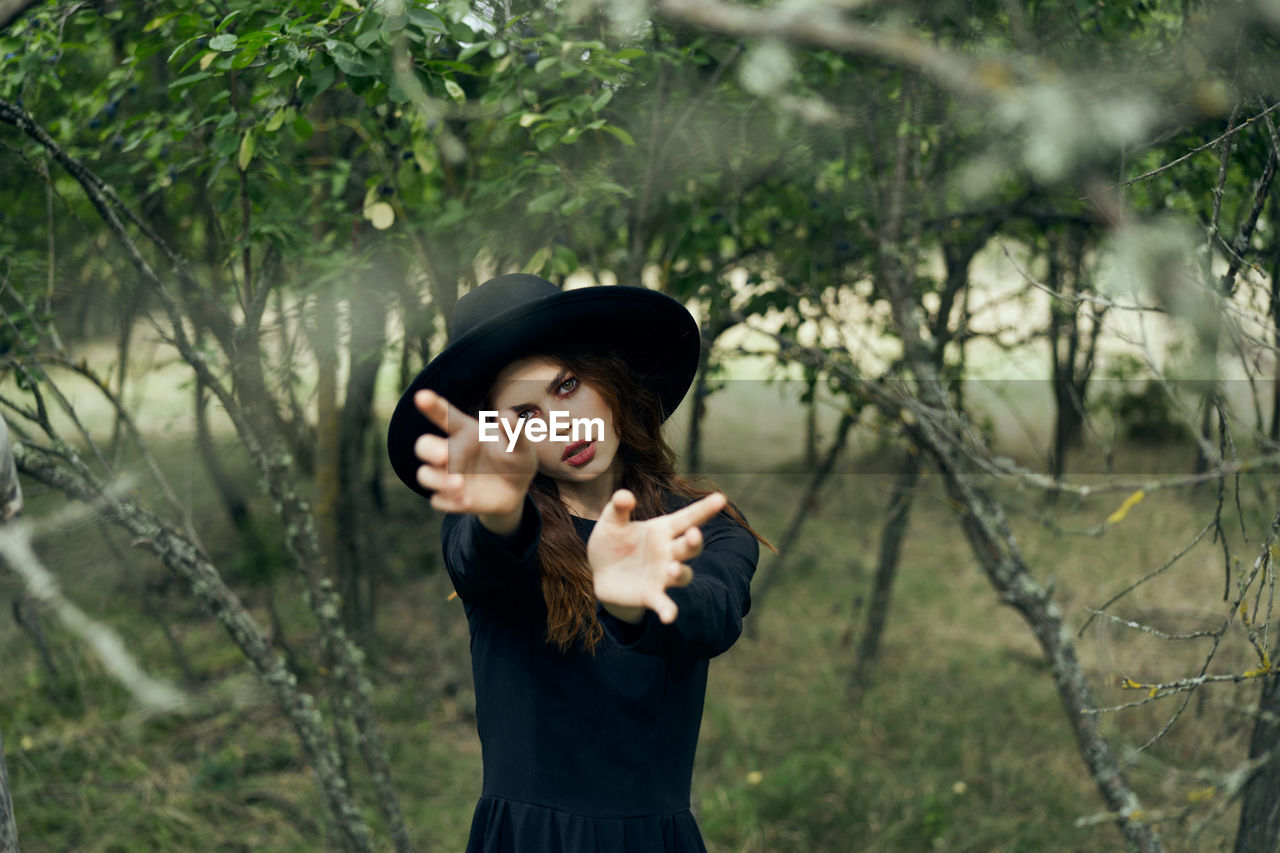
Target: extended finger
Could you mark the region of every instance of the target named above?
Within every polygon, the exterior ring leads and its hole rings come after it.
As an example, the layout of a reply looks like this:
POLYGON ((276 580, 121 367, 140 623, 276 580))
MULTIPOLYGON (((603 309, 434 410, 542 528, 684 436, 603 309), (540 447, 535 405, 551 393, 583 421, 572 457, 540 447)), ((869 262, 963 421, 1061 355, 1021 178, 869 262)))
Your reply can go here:
POLYGON ((674 621, 678 613, 678 609, 675 603, 668 596, 663 593, 657 593, 651 599, 647 606, 656 612, 661 622, 668 625, 674 621))
POLYGON ((621 489, 613 494, 600 516, 599 522, 618 524, 624 524, 630 521, 630 515, 636 504, 635 496, 629 490, 621 489))
POLYGON ((448 441, 444 437, 424 432, 415 442, 414 449, 418 459, 433 466, 442 468, 447 466, 448 460, 448 441))
POLYGON ((668 581, 667 586, 675 586, 680 587, 687 586, 693 580, 693 572, 690 566, 683 563, 673 563, 668 570, 668 581))
POLYGON ((449 473, 441 468, 428 465, 420 465, 417 470, 416 476, 420 485, 429 490, 438 491, 459 488, 463 483, 462 475, 449 473))
POLYGON ((451 404, 443 397, 429 389, 422 389, 414 394, 414 402, 417 408, 447 435, 451 435, 462 429, 469 417, 451 404))
POLYGON ((674 529, 681 532, 690 527, 699 525, 711 519, 723 509, 727 503, 727 497, 722 493, 717 492, 707 496, 675 512, 671 513, 666 517, 674 524, 674 529))
POLYGON ((702 551, 703 539, 700 529, 695 526, 689 528, 672 542, 672 554, 675 559, 685 561, 697 556, 702 551))
POLYGON ((470 499, 463 493, 448 493, 437 491, 432 497, 430 501, 432 508, 440 512, 467 513, 471 511, 470 499))

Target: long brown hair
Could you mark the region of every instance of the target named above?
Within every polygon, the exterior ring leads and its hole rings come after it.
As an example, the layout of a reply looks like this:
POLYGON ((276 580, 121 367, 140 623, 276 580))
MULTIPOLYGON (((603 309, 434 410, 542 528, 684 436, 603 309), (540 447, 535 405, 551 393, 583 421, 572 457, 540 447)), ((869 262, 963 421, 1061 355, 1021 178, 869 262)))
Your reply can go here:
MULTIPOLYGON (((634 378, 627 364, 616 355, 549 355, 544 356, 592 387, 608 405, 619 433, 622 474, 619 487, 632 491, 636 497, 635 520, 649 519, 664 513, 663 498, 667 493, 692 501, 715 491, 695 486, 676 472, 676 455, 662 436, 662 409, 657 397, 634 378)), ((604 634, 597 617, 593 578, 587 559, 586 551, 553 479, 539 472, 529 490, 543 522, 538 556, 541 587, 547 610, 546 640, 565 652, 579 639, 593 655, 604 634)), ((747 524, 740 512, 730 502, 724 512, 772 550, 772 546, 747 524)))

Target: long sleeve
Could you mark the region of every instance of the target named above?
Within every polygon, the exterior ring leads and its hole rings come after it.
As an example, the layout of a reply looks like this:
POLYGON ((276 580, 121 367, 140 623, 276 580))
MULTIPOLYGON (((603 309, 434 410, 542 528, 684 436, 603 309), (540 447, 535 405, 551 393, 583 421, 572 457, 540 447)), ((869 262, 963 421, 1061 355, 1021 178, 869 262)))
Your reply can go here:
POLYGON ((475 515, 446 514, 441 527, 441 539, 445 566, 459 596, 465 601, 501 588, 523 574, 537 571, 536 555, 541 533, 541 517, 531 497, 526 496, 520 526, 510 535, 500 535, 486 529, 475 515))
POLYGON ((667 593, 678 607, 677 618, 670 624, 663 624, 654 611, 647 609, 641 622, 635 625, 619 620, 597 603, 597 615, 608 637, 620 647, 641 653, 670 658, 708 659, 727 651, 741 634, 743 619, 750 609, 750 583, 755 571, 759 553, 758 541, 747 529, 722 514, 702 526, 704 545, 701 555, 689 561, 694 577, 688 586, 667 588, 667 593))

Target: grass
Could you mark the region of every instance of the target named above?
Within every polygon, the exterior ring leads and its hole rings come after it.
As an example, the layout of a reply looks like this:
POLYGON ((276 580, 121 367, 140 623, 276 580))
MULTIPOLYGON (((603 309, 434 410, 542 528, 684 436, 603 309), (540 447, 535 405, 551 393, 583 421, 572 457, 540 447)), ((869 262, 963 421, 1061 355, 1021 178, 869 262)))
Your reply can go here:
MULTIPOLYGON (((976 565, 935 474, 925 478, 917 497, 875 681, 855 704, 846 687, 894 466, 879 437, 864 432, 829 483, 775 584, 749 615, 750 634, 713 663, 694 779, 694 807, 711 852, 786 853, 804 851, 1095 851, 1122 847, 1120 833, 1108 822, 1078 828, 1076 820, 1104 808, 1077 752, 1048 671, 1025 623, 998 600, 976 565)), ((44 672, 33 645, 8 619, 0 619, 0 719, 25 851, 312 850, 325 838, 322 803, 293 736, 224 633, 147 554, 93 521, 41 535, 36 546, 74 600, 119 631, 149 671, 176 681, 182 677, 157 624, 139 604, 148 595, 169 621, 198 678, 204 710, 192 717, 144 716, 81 646, 45 619, 59 676, 44 672)), ((419 500, 388 479, 376 702, 409 826, 423 849, 463 850, 480 779, 466 623, 436 556, 436 539, 419 500)), ((1214 494, 1209 490, 1152 494, 1102 538, 1062 534, 1040 524, 1046 514, 1064 529, 1093 529, 1124 499, 1124 492, 1049 507, 1036 495, 1006 493, 1017 543, 1041 580, 1053 579, 1070 628, 1080 628, 1091 606, 1173 556, 1213 513, 1214 494)), ((763 533, 778 540, 806 483, 797 466, 802 422, 786 388, 747 381, 713 403, 707 466, 763 533)), ((1205 690, 1166 738, 1136 759, 1128 771, 1147 808, 1178 807, 1205 785, 1197 770, 1230 767, 1245 754, 1250 720, 1229 708, 1252 702, 1251 686, 1205 690)), ((1205 641, 1169 642, 1097 620, 1078 642, 1081 660, 1104 706, 1133 700, 1116 679, 1167 680, 1194 673, 1206 650, 1205 641)), ((1180 564, 1115 607, 1116 613, 1170 630, 1202 629, 1222 619, 1223 555, 1207 538, 1180 564)), ((192 501, 203 539, 219 565, 237 564, 235 540, 180 437, 156 437, 157 450, 192 501)), ((1146 741, 1177 707, 1165 700, 1102 719, 1122 755, 1146 741)), ((1232 515, 1229 544, 1249 564, 1270 509, 1259 501, 1274 484, 1246 480, 1240 488, 1252 544, 1243 543, 1232 515)), ((276 582, 289 642, 303 652, 314 642, 298 584, 286 571, 276 582)), ((1216 849, 1233 839, 1235 812, 1230 809, 1193 840, 1184 824, 1161 827, 1172 850, 1216 849)), ((1241 671, 1257 665, 1239 631, 1225 641, 1211 671, 1241 671)), ((1146 467, 1176 470, 1190 463, 1186 452, 1125 448, 1146 467)), ((245 579, 236 587, 266 626, 265 592, 245 579)), ((63 505, 59 496, 32 494, 29 514, 46 517, 63 505)), ((305 672, 303 685, 326 697, 325 675, 305 672)), ((1095 471, 1096 461, 1081 454, 1078 471, 1095 471)), ((367 794, 363 773, 353 769, 353 784, 367 794)), ((0 579, 7 597, 17 592, 13 579, 0 579)))

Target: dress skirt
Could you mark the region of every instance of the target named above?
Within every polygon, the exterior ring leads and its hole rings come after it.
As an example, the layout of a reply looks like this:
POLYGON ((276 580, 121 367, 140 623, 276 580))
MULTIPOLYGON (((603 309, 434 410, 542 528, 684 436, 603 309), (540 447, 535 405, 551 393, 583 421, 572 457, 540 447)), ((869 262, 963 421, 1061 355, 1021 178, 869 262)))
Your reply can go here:
POLYGON ((477 803, 466 853, 595 853, 602 850, 614 853, 707 853, 693 815, 687 809, 670 814, 617 818, 590 818, 554 809, 491 796, 482 796, 477 803))

